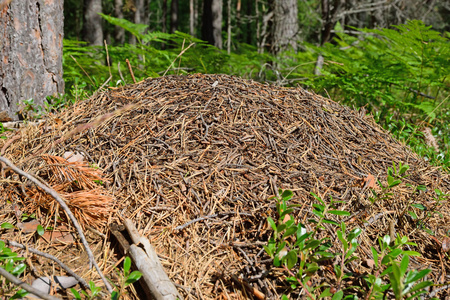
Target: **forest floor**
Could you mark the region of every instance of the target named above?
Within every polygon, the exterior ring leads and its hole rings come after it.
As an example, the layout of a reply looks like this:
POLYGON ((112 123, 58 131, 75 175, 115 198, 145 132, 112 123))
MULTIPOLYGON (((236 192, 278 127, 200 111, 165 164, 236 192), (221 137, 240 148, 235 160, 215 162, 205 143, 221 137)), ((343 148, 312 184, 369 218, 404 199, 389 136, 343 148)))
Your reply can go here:
MULTIPOLYGON (((262 84, 232 76, 195 74, 187 76, 169 76, 146 80, 133 85, 102 91, 64 111, 48 116, 44 123, 8 133, 8 139, 0 141, 1 153, 22 170, 39 178, 63 197, 83 228, 98 263, 104 274, 118 285, 121 279, 120 270, 124 256, 111 232, 111 224, 122 225, 125 218, 132 220, 138 230, 155 248, 166 272, 185 299, 279 299, 283 293, 292 298, 301 298, 301 288, 292 291, 283 267, 276 267, 264 248, 273 232, 266 218, 278 219, 276 201, 269 198, 286 189, 293 191, 295 196, 288 203, 297 205, 291 216, 311 231, 314 227, 313 204, 318 202, 311 192, 319 196, 327 205, 334 201, 334 209, 348 212, 349 216, 329 215, 328 220, 346 224, 347 230, 362 228, 355 260, 346 267, 355 277, 337 287, 362 298, 363 292, 350 286, 364 286, 364 275, 373 273, 371 246, 377 247, 377 239, 386 235, 406 237, 417 245, 406 248, 420 253, 421 257, 411 257, 409 269, 432 269, 427 278, 437 284, 449 283, 450 262, 445 248, 450 230, 450 206, 447 198, 437 201, 436 188, 446 194, 450 192, 450 175, 429 164, 393 138, 360 109, 356 111, 300 88, 286 88, 262 84), (386 191, 376 181, 385 186, 388 169, 394 163, 408 165, 407 177, 400 179, 402 183, 386 191)), ((72 224, 54 198, 8 168, 2 168, 1 199, 1 220, 16 225, 15 229, 2 230, 1 239, 15 241, 56 256, 84 279, 102 287, 102 282, 89 262, 72 224), (43 236, 36 233, 37 223, 47 229, 43 236)), ((29 268, 24 279, 27 283, 40 276, 67 275, 59 266, 45 258, 14 248, 25 257, 29 268)), ((309 282, 313 285, 337 286, 333 266, 339 262, 337 258, 330 261, 322 260, 309 282)), ((330 253, 342 252, 333 223, 324 223, 316 236, 328 240, 330 253)), ((138 287, 130 289, 124 299, 143 299, 138 287)), ((444 290, 436 296, 448 296, 444 290)))

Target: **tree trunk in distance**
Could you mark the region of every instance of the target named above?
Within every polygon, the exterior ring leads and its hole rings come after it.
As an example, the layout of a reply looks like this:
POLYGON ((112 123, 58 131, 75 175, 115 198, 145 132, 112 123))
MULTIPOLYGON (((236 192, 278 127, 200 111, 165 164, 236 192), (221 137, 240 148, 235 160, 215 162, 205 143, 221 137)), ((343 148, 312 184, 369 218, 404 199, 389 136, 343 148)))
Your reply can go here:
POLYGON ((85 0, 85 20, 83 33, 85 42, 86 41, 91 45, 99 46, 103 45, 103 36, 102 17, 97 13, 102 13, 102 0, 85 0))
POLYGON ((297 35, 299 30, 298 19, 298 7, 297 0, 286 0, 282 1, 276 0, 270 0, 269 2, 271 9, 273 12, 273 17, 272 22, 269 22, 270 30, 270 52, 275 55, 291 47, 295 51, 297 51, 298 45, 297 46, 298 39, 297 35))
POLYGON ((179 1, 177 0, 172 0, 171 5, 171 20, 170 24, 171 28, 170 29, 170 33, 174 33, 177 29, 178 31, 178 15, 179 1))
MULTIPOLYGON (((114 38, 117 43, 123 44, 125 40, 125 31, 122 27, 118 26, 115 26, 115 33, 114 38)), ((123 4, 123 0, 115 0, 114 8, 115 16, 116 18, 123 19, 123 10, 122 12, 123 4)))
POLYGON ((195 36, 195 11, 194 0, 190 0, 189 9, 190 7, 190 11, 189 28, 189 33, 191 36, 195 36))
POLYGON ((1 51, 0 70, 0 117, 0 121, 19 120, 17 113, 20 109, 18 103, 22 100, 33 99, 35 105, 42 105, 47 96, 55 96, 64 93, 64 87, 62 63, 63 23, 63 0, 56 0, 47 5, 45 0, 22 0, 12 1, 6 5, 0 5, 0 47, 1 51))
POLYGON ((336 23, 336 16, 342 5, 343 0, 334 0, 331 5, 331 0, 322 0, 321 4, 322 10, 322 20, 323 24, 321 34, 321 46, 327 42, 331 39, 331 31, 334 27, 336 23))
POLYGON ((223 0, 204 0, 203 13, 202 35, 202 39, 206 41, 220 49, 222 48, 222 10, 223 0))
MULTIPOLYGON (((142 15, 144 11, 144 1, 142 0, 134 0, 134 7, 133 22, 136 24, 141 24, 142 22, 142 15)), ((131 44, 135 45, 136 43, 136 38, 134 35, 130 35, 129 40, 129 44, 131 44)))
POLYGON ((166 26, 167 18, 167 0, 163 0, 162 7, 162 18, 161 16, 162 27, 161 31, 165 33, 167 32, 167 24, 166 26))

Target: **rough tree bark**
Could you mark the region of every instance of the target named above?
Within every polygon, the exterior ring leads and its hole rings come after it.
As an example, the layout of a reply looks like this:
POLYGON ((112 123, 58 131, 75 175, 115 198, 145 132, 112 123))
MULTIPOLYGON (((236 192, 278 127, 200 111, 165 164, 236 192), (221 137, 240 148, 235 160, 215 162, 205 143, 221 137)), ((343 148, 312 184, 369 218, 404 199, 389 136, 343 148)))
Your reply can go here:
MULTIPOLYGON (((142 24, 143 17, 144 11, 145 13, 144 4, 144 0, 134 0, 134 7, 133 22, 136 24, 142 24)), ((136 38, 134 35, 130 35, 129 40, 129 44, 131 44, 135 45, 136 43, 136 38)))
POLYGON ((335 25, 337 21, 337 15, 343 4, 344 4, 342 0, 333 0, 335 1, 327 0, 321 0, 322 16, 322 24, 323 22, 321 33, 321 46, 327 42, 331 39, 331 32, 335 25))
POLYGON ((90 45, 94 45, 99 46, 103 45, 103 35, 102 18, 98 13, 102 13, 102 0, 85 0, 85 21, 83 31, 84 40, 90 43, 90 45))
POLYGON ((299 30, 298 19, 298 7, 297 0, 270 0, 269 3, 273 15, 270 23, 269 21, 270 32, 270 36, 269 40, 270 44, 270 52, 275 55, 291 47, 295 51, 297 51, 298 45, 297 46, 298 39, 297 35, 299 30))
POLYGON ((0 5, 0 47, 1 51, 0 70, 0 117, 0 121, 18 120, 19 101, 33 98, 35 105, 42 105, 47 96, 63 94, 64 88, 62 61, 63 23, 63 0, 56 0, 49 3, 43 0, 22 0, 20 1, 12 1, 7 5, 0 5))
POLYGON ((195 36, 195 29, 197 14, 196 7, 197 7, 195 2, 194 0, 190 0, 189 5, 190 10, 189 19, 189 33, 191 36, 195 36))
MULTIPOLYGON (((121 27, 119 26, 115 26, 115 32, 114 36, 115 42, 117 42, 121 44, 123 44, 125 40, 125 30, 121 27)), ((122 9, 123 7, 123 0, 115 0, 114 3, 114 7, 115 17, 121 19, 124 17, 122 9)))
POLYGON ((202 24, 202 39, 206 41, 220 49, 222 48, 222 12, 223 0, 204 0, 202 24))

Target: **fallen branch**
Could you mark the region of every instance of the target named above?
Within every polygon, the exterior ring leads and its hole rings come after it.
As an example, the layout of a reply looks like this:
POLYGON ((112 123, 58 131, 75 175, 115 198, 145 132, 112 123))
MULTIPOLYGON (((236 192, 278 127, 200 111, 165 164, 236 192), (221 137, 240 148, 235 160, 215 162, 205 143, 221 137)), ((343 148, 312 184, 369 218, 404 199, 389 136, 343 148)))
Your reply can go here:
POLYGON ((157 300, 183 299, 168 276, 165 272, 153 247, 150 243, 148 239, 140 235, 131 220, 125 218, 124 224, 131 238, 133 243, 129 248, 129 253, 139 271, 142 273, 142 278, 145 283, 143 287, 147 292, 149 297, 153 297, 157 300))
POLYGON ((6 278, 6 279, 14 284, 30 293, 39 297, 46 300, 59 300, 62 298, 55 297, 41 291, 33 287, 22 281, 18 278, 8 272, 4 269, 0 267, 0 275, 6 278))
POLYGON ((74 216, 65 202, 59 195, 55 190, 45 185, 31 175, 23 171, 18 168, 10 161, 4 157, 0 155, 0 161, 3 162, 11 168, 16 173, 23 176, 28 179, 34 183, 40 188, 49 194, 57 201, 67 214, 72 222, 77 231, 80 238, 88 256, 90 263, 93 264, 105 285, 109 293, 112 293, 113 290, 111 286, 100 269, 88 244, 82 229, 77 220, 74 216))

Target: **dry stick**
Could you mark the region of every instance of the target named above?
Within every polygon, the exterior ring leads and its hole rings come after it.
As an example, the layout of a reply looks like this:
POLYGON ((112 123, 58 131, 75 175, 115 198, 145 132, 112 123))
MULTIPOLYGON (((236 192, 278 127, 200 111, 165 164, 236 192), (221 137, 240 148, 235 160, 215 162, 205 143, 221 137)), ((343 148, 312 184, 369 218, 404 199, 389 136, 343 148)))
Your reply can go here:
POLYGON ((134 83, 138 83, 137 82, 134 75, 131 65, 128 59, 126 59, 126 62, 130 73, 132 77, 134 83))
POLYGON ((187 51, 190 47, 194 45, 196 43, 191 43, 188 47, 182 50, 178 55, 171 63, 167 69, 164 73, 163 76, 167 75, 166 74, 170 69, 176 60, 187 51))
POLYGON ((79 236, 86 251, 88 255, 90 261, 95 267, 106 287, 110 294, 113 290, 113 289, 101 271, 87 242, 82 229, 77 220, 74 216, 65 202, 59 195, 55 190, 45 185, 31 175, 23 171, 18 168, 10 161, 4 157, 0 155, 0 160, 10 167, 16 173, 23 176, 28 179, 34 183, 40 188, 52 196, 61 206, 67 214, 72 222, 77 231, 79 236))
POLYGON ((95 85, 95 84, 89 75, 78 62, 71 54, 70 56, 82 70, 89 79, 91 82, 94 87, 95 85))
POLYGON ((57 258, 49 254, 40 251, 30 247, 26 247, 25 245, 8 240, 4 240, 0 239, 0 241, 2 241, 6 243, 11 246, 23 249, 25 249, 30 252, 44 257, 54 261, 55 262, 61 266, 68 274, 72 276, 82 285, 87 289, 90 289, 89 285, 87 284, 85 280, 75 273, 67 266, 57 258))
POLYGON ((37 289, 22 281, 18 278, 8 272, 4 269, 0 267, 0 275, 4 277, 9 281, 18 286, 22 288, 28 292, 46 300, 61 300, 61 298, 55 297, 41 291, 37 289))

